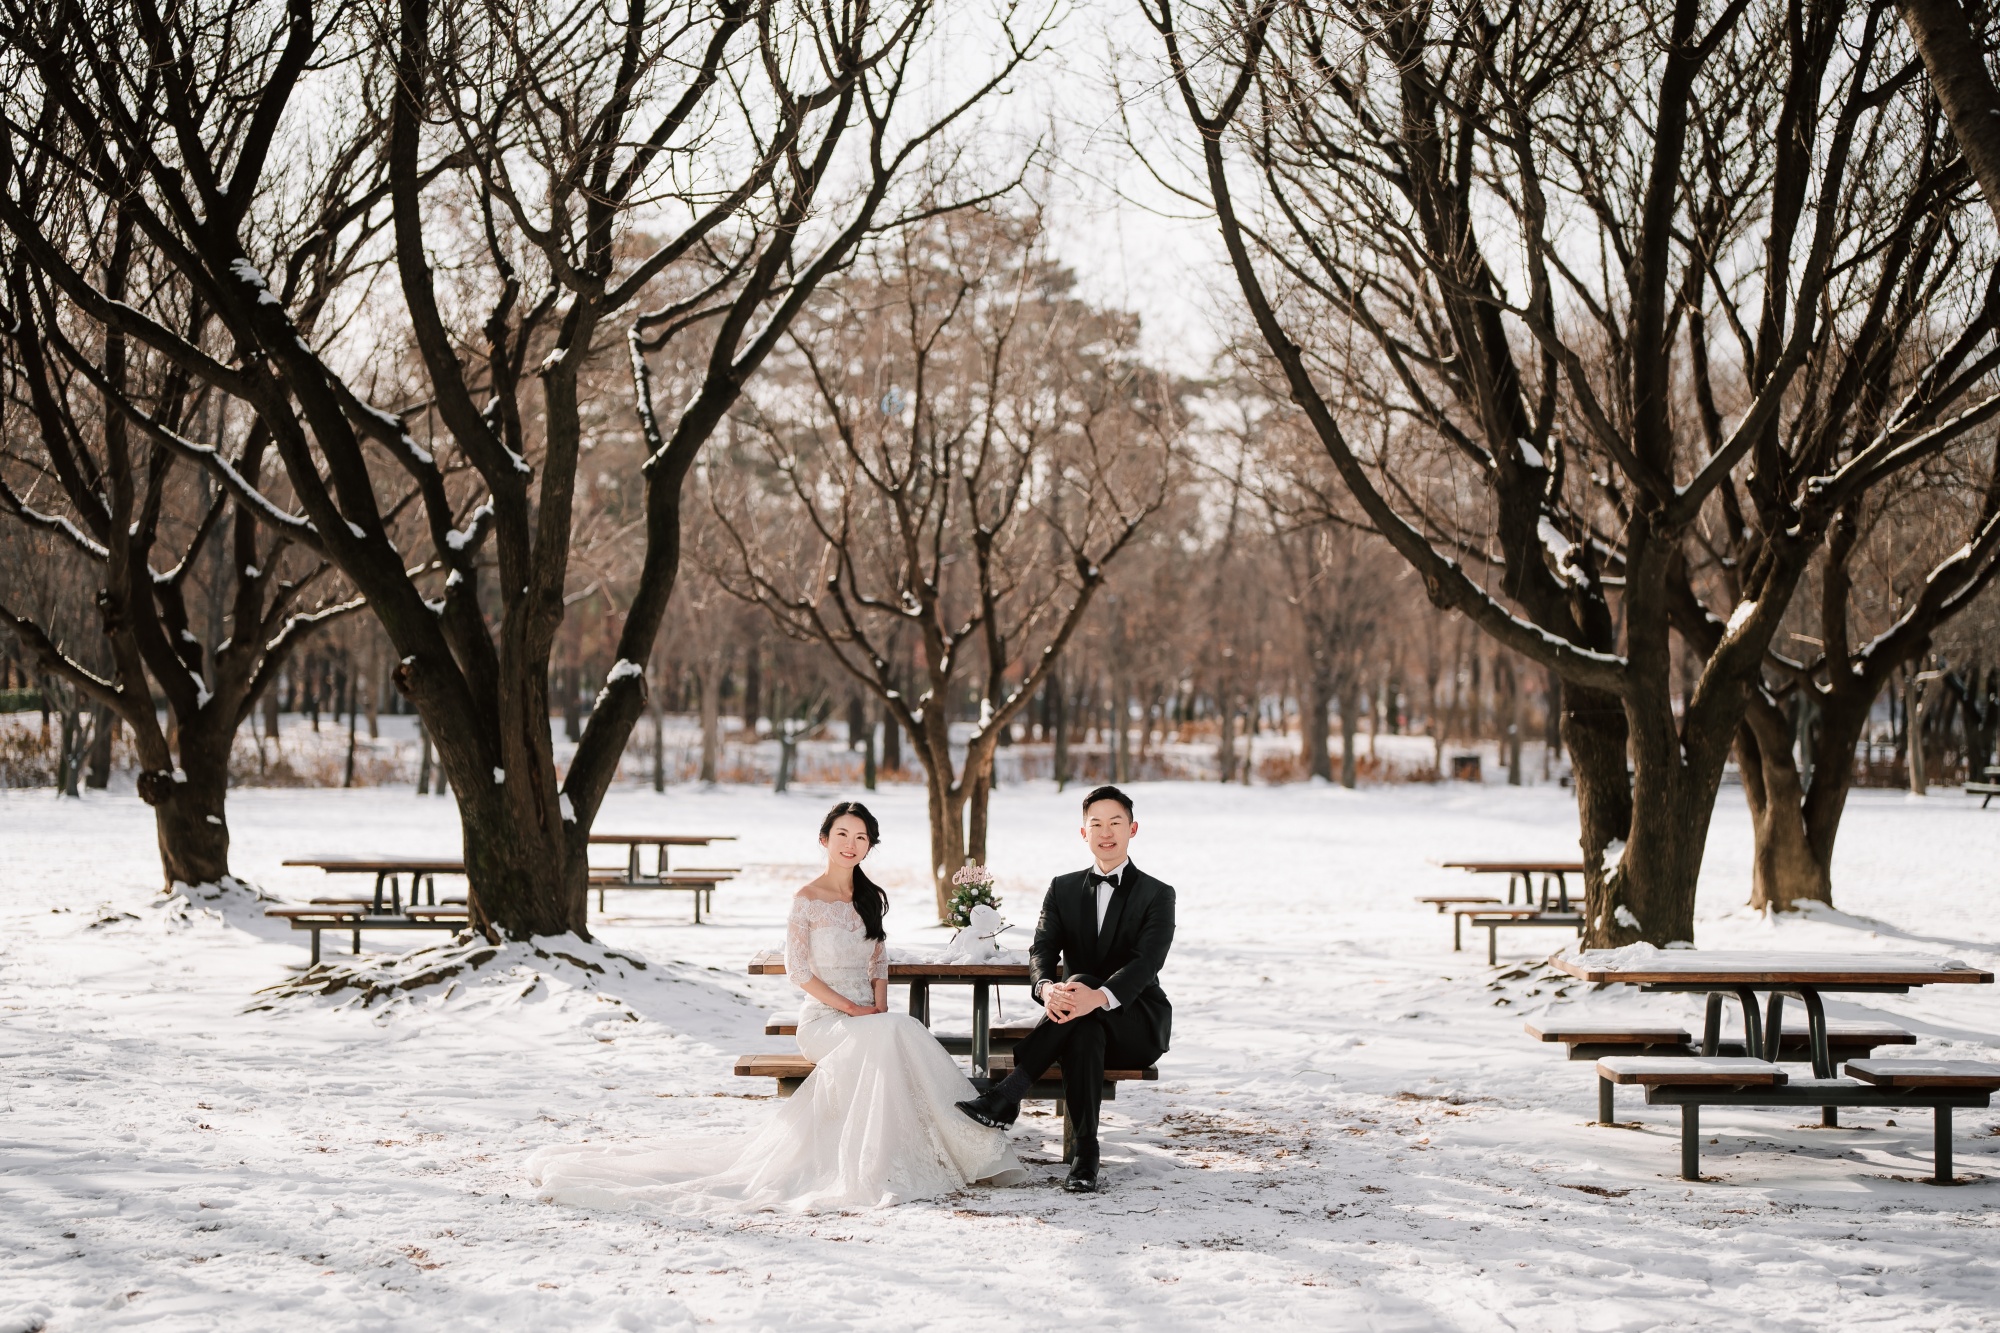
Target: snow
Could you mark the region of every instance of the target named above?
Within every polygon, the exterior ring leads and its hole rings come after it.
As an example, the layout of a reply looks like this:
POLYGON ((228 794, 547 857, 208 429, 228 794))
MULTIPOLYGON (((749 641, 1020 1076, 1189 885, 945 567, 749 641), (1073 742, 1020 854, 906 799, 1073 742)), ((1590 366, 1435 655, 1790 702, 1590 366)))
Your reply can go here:
POLYGON ((629 660, 621 658, 614 665, 608 673, 606 679, 606 686, 623 679, 641 677, 644 673, 643 667, 629 660))
POLYGON ((1733 634, 1745 624, 1757 610, 1759 604, 1753 600, 1747 600, 1737 604, 1727 622, 1725 632, 1733 634))
MULTIPOLYGON (((1179 937, 1162 980, 1177 1009, 1160 1083, 1126 1088, 1106 1108, 1106 1194, 1076 1199, 1055 1190, 1057 1121, 1029 1114, 1013 1132, 1033 1183, 861 1214, 698 1221, 566 1210, 536 1202, 519 1164, 534 1147, 750 1128, 768 1112, 767 1087, 730 1075, 733 1055, 789 1045, 761 1034, 765 1012, 797 1007, 785 979, 744 975, 750 953, 780 944, 790 893, 813 872, 819 813, 848 789, 616 788, 598 826, 735 833, 725 859, 744 867, 701 928, 663 894, 613 894, 596 943, 460 947, 483 965, 424 987, 408 934, 366 939, 387 953, 361 989, 281 1001, 257 991, 297 976, 305 943, 238 887, 161 895, 151 812, 130 795, 0 792, 0 1328, 372 1329, 1023 1328, 1041 1308, 1093 1327, 1413 1329, 1954 1329, 1990 1328, 2000 1289, 1992 1254, 2000 1109, 1957 1112, 1958 1170, 1985 1183, 1951 1191, 1928 1187, 1929 1113, 1850 1112, 1830 1131, 1799 1111, 1706 1110, 1703 1184, 1677 1179, 1677 1112, 1620 1094, 1627 1129, 1593 1127, 1594 1078, 1519 1030, 1555 1002, 1617 1016, 1699 1021, 1701 998, 1591 989, 1536 965, 1549 940, 1503 932, 1501 969, 1449 948, 1450 923, 1412 897, 1467 889, 1442 858, 1574 855, 1575 811, 1560 788, 1454 785, 1363 788, 1139 783, 1135 861, 1179 887, 1179 937)), ((1990 906, 2000 823, 1955 793, 1855 792, 1839 842, 1834 909, 1776 923, 1748 912, 1749 831, 1740 791, 1725 789, 1711 835, 1696 921, 1701 948, 1934 954, 1994 970, 2000 937, 1990 906)), ((231 791, 232 854, 237 873, 291 901, 357 887, 280 861, 319 847, 456 850, 453 804, 400 787, 231 791)), ((1075 796, 1038 783, 996 792, 990 852, 1004 919, 1028 927, 1047 877, 1080 864, 1075 796)), ((2000 1043, 2000 986, 1829 997, 1835 1020, 1890 1019, 1916 1032, 1919 1057, 1993 1058, 2000 1043)), ((886 834, 869 867, 889 890, 891 945, 932 950, 922 789, 905 784, 866 794, 886 834)), ((942 987, 933 996, 942 1026, 963 1027, 966 992, 942 987)), ((1025 1017, 1021 991, 1006 989, 1000 1017, 1025 1017)))
POLYGON ((1529 466, 1536 469, 1546 469, 1546 464, 1543 456, 1531 441, 1524 437, 1519 437, 1516 442, 1523 461, 1529 466))
POLYGON ((496 766, 492 770, 492 778, 495 785, 503 785, 506 779, 506 774, 504 768, 496 766))

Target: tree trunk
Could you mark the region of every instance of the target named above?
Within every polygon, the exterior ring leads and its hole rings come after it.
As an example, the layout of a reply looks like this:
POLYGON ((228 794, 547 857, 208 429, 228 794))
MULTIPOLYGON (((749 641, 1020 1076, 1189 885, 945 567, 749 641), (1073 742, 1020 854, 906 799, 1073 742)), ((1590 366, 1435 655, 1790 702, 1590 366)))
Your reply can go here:
MULTIPOLYGON (((1737 736, 1736 752, 1753 824, 1753 876, 1750 906, 1764 912, 1791 911, 1802 901, 1832 902, 1828 868, 1815 857, 1808 839, 1805 819, 1806 785, 1789 746, 1785 744, 1785 718, 1767 702, 1754 699, 1737 736)), ((1828 777, 1824 771, 1815 782, 1828 777)))
POLYGON ((963 781, 970 783, 970 791, 967 798, 968 832, 966 843, 966 855, 969 860, 983 865, 987 862, 988 816, 992 784, 993 765, 990 756, 976 774, 969 774, 963 781))
POLYGON ((350 706, 348 714, 349 722, 342 788, 352 788, 355 784, 355 765, 357 741, 357 712, 350 706))
POLYGON ((1131 781, 1129 734, 1129 695, 1126 682, 1122 675, 1114 674, 1111 683, 1109 707, 1112 733, 1113 783, 1124 784, 1131 781))
POLYGON ((140 774, 137 794, 154 809, 157 839, 168 889, 220 883, 229 875, 230 836, 226 820, 227 766, 230 732, 204 714, 181 730, 179 770, 170 773, 154 770, 140 774))
POLYGON ((701 757, 700 782, 711 787, 718 782, 718 765, 720 742, 720 691, 722 670, 719 664, 713 664, 701 674, 699 681, 701 724, 701 757))
POLYGON ((651 761, 653 790, 657 793, 663 793, 666 785, 664 759, 664 714, 657 693, 649 693, 648 708, 652 725, 652 747, 651 761))
POLYGON ((264 728, 266 737, 274 741, 279 738, 280 726, 280 700, 275 686, 266 689, 262 702, 264 718, 264 728))
POLYGON ((1927 796, 1927 779, 1924 734, 1925 711, 1920 698, 1920 674, 1916 662, 1906 665, 1904 676, 1904 708, 1908 786, 1910 793, 1920 796, 1927 796))
POLYGON ((1328 742, 1332 686, 1325 673, 1319 669, 1307 670, 1300 719, 1304 759, 1310 777, 1331 782, 1333 777, 1328 742))
POLYGON ((98 705, 92 708, 92 736, 86 759, 87 766, 86 785, 91 790, 104 790, 108 788, 111 772, 113 745, 121 720, 106 706, 98 705))
POLYGON ((1958 0, 1897 0, 1899 10, 1912 35, 1941 108, 1996 220, 2000 224, 2000 94, 1984 63, 1981 44, 1958 0))
MULTIPOLYGON (((1577 686, 1566 686, 1563 691, 1562 735, 1571 759, 1579 815, 1581 858, 1586 868, 1585 942, 1588 947, 1610 947, 1643 939, 1641 932, 1624 925, 1616 914, 1619 895, 1615 875, 1606 872, 1605 853, 1612 843, 1626 838, 1632 824, 1633 794, 1627 771, 1627 723, 1622 705, 1615 696, 1577 686)), ((1620 864, 1620 871, 1631 861, 1629 846, 1620 864)))
POLYGON ((876 739, 872 717, 873 710, 871 706, 863 713, 863 741, 864 753, 863 776, 864 788, 869 791, 876 791, 878 784, 878 768, 876 739))
POLYGON ((953 798, 949 775, 931 767, 926 772, 927 802, 931 837, 930 846, 935 860, 932 869, 937 922, 948 922, 952 874, 965 863, 966 855, 962 816, 963 798, 953 798))
POLYGON ((1235 712, 1227 692, 1219 690, 1217 697, 1219 716, 1219 727, 1217 757, 1221 783, 1229 783, 1234 779, 1236 768, 1236 755, 1234 730, 1235 712))
POLYGON ((1065 789, 1070 779, 1068 737, 1068 712, 1066 688, 1061 673, 1050 675, 1047 683, 1053 716, 1052 766, 1058 793, 1065 789))
POLYGON ((882 724, 882 749, 880 767, 886 771, 899 774, 903 771, 902 746, 902 732, 896 717, 885 713, 882 724))
POLYGON ((1356 749, 1359 719, 1359 681, 1350 673, 1336 683, 1335 691, 1340 713, 1342 767, 1340 781, 1343 788, 1354 789, 1358 782, 1358 767, 1356 749))
POLYGON ((60 746, 58 756, 57 787, 59 796, 80 797, 78 786, 82 756, 82 736, 81 715, 79 709, 73 705, 62 709, 60 717, 60 746))
POLYGON ((420 748, 420 760, 416 791, 418 795, 430 795, 433 766, 433 753, 428 730, 420 719, 417 726, 420 748))

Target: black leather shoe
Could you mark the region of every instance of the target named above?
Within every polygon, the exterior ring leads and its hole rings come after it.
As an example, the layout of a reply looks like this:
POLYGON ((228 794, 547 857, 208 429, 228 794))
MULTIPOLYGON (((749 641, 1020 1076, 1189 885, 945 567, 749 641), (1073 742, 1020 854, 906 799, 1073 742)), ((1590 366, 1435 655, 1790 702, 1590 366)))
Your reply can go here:
POLYGON ((973 1120, 987 1127, 999 1129, 1009 1129, 1015 1122, 1019 1113, 1020 1103, 997 1095, 990 1090, 973 1099, 956 1103, 957 1108, 973 1120))
POLYGON ((1080 1159, 1074 1163, 1063 1184, 1065 1192, 1076 1194, 1094 1193, 1100 1191, 1098 1164, 1094 1161, 1087 1162, 1080 1159))

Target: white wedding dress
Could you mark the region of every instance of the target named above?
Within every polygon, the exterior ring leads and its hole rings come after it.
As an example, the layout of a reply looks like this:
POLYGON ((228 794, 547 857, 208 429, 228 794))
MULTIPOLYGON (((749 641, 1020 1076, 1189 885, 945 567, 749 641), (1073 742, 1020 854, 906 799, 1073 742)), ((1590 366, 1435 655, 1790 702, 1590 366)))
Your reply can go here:
MULTIPOLYGON (((971 1183, 1012 1184, 1026 1177, 1003 1132, 978 1125, 954 1107, 976 1093, 955 1062, 921 1022, 903 1013, 846 1016, 807 996, 799 1016, 797 1045, 817 1066, 792 1097, 778 1103, 767 1125, 746 1139, 720 1142, 676 1139, 619 1148, 573 1147, 542 1149, 530 1157, 529 1168, 543 1199, 573 1206, 680 1213, 870 1207, 945 1194, 971 1183)), ((853 905, 797 897, 789 917, 785 958, 788 978, 796 985, 813 976, 857 1004, 873 1003, 873 981, 888 976, 884 941, 868 939, 853 905)))

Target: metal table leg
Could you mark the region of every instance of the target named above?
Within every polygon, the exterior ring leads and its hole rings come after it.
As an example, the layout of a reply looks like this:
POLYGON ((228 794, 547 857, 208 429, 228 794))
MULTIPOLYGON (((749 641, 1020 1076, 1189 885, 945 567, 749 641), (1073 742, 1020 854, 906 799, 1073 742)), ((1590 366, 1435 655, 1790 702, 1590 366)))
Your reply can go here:
POLYGON ((1952 1150, 1952 1110, 1949 1106, 1941 1105, 1935 1108, 1934 1153, 1934 1173, 1931 1182, 1937 1185, 1954 1185, 1952 1150))
POLYGON ((1699 1161, 1699 1105, 1691 1102, 1683 1104, 1681 1133, 1682 1179, 1696 1181, 1700 1180, 1699 1161))
POLYGON ((1462 935, 1463 913, 1453 912, 1454 930, 1454 943, 1453 948, 1454 952, 1462 951, 1462 935))
POLYGON ((387 872, 376 871, 372 910, 377 913, 381 913, 383 906, 383 887, 387 872))
POLYGON ((1488 959, 1489 967, 1497 966, 1497 932, 1498 926, 1489 924, 1488 929, 1489 936, 1488 959))
POLYGON ((929 983, 922 981, 912 981, 910 985, 909 1006, 910 1015, 929 1028, 929 983))
POLYGON ((990 983, 978 979, 973 985, 973 1025, 971 1054, 973 1075, 978 1078, 988 1076, 990 1063, 990 983))
MULTIPOLYGON (((400 915, 402 911, 400 896, 400 877, 392 874, 389 878, 389 883, 391 894, 391 912, 400 915)), ((413 876, 413 906, 416 900, 415 894, 416 890, 413 876)), ((379 900, 376 909, 380 910, 379 900)))
POLYGON ((1598 1081, 1598 1123, 1606 1125, 1614 1123, 1614 1086, 1610 1079, 1599 1074, 1598 1081))
POLYGON ((1561 911, 1567 912, 1571 910, 1567 892, 1566 877, 1563 872, 1557 872, 1555 877, 1558 888, 1561 911))
POLYGON ((310 966, 317 966, 320 962, 321 938, 321 932, 319 928, 310 929, 311 947, 310 966))
POLYGON ((1706 1002, 1701 1054, 1704 1058, 1713 1058, 1719 1049, 1720 1023, 1723 998, 1719 992, 1710 992, 1706 998, 1706 1002))
POLYGON ((1745 1056, 1754 1059, 1765 1059, 1764 1043, 1760 1029, 1758 1006, 1754 989, 1747 987, 1737 987, 1736 994, 1742 1010, 1744 1028, 1745 1056))
MULTIPOLYGON (((1836 1071, 1831 1057, 1825 1013, 1821 997, 1816 990, 1808 988, 1798 992, 1807 1010, 1810 1054, 1815 1078, 1833 1078, 1836 1071)), ((1830 1105, 1822 1108, 1822 1127, 1839 1127, 1838 1108, 1830 1105)), ((1773 1002, 1778 1002, 1774 993, 1773 1002)))

